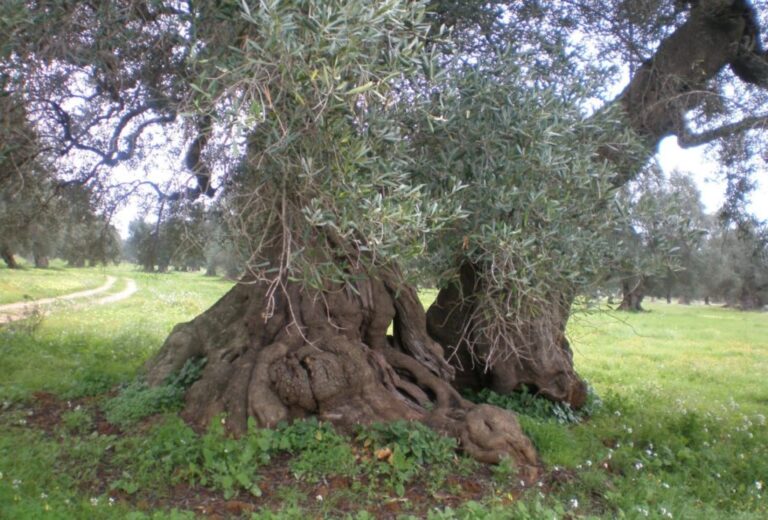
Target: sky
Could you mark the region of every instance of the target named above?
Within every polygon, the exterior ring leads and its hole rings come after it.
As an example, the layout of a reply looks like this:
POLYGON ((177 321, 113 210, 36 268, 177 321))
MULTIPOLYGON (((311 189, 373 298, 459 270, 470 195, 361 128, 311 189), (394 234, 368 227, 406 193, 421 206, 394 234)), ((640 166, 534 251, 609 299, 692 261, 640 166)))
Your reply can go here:
MULTIPOLYGON (((688 174, 696 183, 701 193, 701 197, 706 213, 715 213, 722 205, 726 188, 724 180, 718 175, 719 167, 717 162, 707 157, 704 151, 707 146, 685 149, 678 147, 676 137, 668 137, 661 142, 656 158, 666 175, 676 170, 688 174)), ((749 206, 751 213, 761 220, 768 220, 768 171, 763 171, 761 176, 757 180, 757 189, 749 195, 751 202, 749 206)))

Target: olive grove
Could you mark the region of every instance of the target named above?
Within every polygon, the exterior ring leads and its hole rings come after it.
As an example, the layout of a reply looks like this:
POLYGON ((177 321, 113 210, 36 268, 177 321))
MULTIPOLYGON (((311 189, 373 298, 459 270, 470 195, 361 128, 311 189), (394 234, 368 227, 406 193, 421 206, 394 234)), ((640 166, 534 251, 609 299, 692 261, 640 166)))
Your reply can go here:
MULTIPOLYGON (((0 83, 4 112, 25 122, 2 126, 0 184, 32 175, 32 164, 45 160, 60 186, 79 185, 114 201, 142 191, 161 204, 213 202, 248 263, 242 280, 213 307, 189 323, 178 325, 145 368, 149 383, 158 383, 193 358, 207 359, 201 378, 188 389, 185 417, 202 426, 222 412, 232 433, 242 433, 250 420, 263 427, 312 414, 346 428, 360 422, 416 419, 460 440, 462 448, 481 461, 495 462, 512 455, 527 476, 538 472, 538 456, 511 412, 466 401, 461 390, 487 388, 509 393, 524 383, 550 399, 580 407, 588 389, 575 370, 565 328, 575 296, 608 278, 618 254, 615 231, 627 225, 615 194, 649 162, 660 140, 673 134, 683 146, 711 143, 736 164, 761 152, 759 136, 768 119, 760 113, 768 72, 760 36, 762 4, 736 0, 601 2, 566 0, 550 2, 261 1, 142 1, 88 2, 8 0, 0 8, 0 83), (181 182, 172 189, 151 176, 125 183, 112 174, 116 166, 138 166, 164 150, 175 149, 181 182), (438 301, 425 313, 414 287, 424 277, 439 283, 438 301), (614 98, 605 87, 619 84, 623 73, 630 80, 614 98)), ((748 186, 749 168, 735 169, 733 186, 748 186)))

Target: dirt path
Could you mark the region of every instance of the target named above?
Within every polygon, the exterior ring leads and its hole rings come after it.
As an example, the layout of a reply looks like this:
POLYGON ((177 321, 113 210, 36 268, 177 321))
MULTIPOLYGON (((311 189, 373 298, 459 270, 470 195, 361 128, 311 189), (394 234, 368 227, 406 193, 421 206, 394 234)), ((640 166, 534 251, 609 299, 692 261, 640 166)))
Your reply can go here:
POLYGON ((112 303, 125 299, 133 295, 138 289, 136 282, 132 279, 126 279, 126 288, 119 292, 106 297, 100 299, 94 302, 95 304, 100 305, 112 303))
MULTIPOLYGON (((29 301, 18 302, 4 305, 0 305, 0 324, 7 323, 25 318, 34 312, 45 314, 49 311, 51 306, 56 303, 81 299, 96 296, 108 291, 115 285, 117 278, 108 275, 105 283, 97 288, 66 294, 61 296, 29 301)), ((93 303, 99 305, 113 303, 127 298, 134 294, 137 290, 137 285, 133 279, 127 278, 126 288, 119 292, 94 301, 93 303)))

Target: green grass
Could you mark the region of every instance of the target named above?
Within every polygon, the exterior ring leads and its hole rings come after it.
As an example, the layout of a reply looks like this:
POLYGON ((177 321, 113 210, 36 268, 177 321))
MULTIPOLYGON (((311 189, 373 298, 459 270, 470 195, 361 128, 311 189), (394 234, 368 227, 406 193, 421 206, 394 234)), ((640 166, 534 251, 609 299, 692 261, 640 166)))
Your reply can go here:
MULTIPOLYGON (((223 504, 229 496, 257 504, 242 518, 373 518, 392 509, 403 518, 621 518, 760 519, 768 517, 768 425, 768 313, 745 313, 717 307, 650 304, 648 314, 578 314, 569 327, 577 368, 603 400, 589 420, 566 424, 547 407, 526 398, 513 400, 520 409, 520 423, 537 446, 548 471, 543 482, 521 493, 513 467, 503 465, 490 471, 451 453, 452 448, 424 431, 399 424, 360 430, 354 438, 341 437, 317 422, 299 423, 275 433, 255 432, 239 440, 225 438, 215 429, 201 436, 171 414, 134 427, 128 420, 124 435, 98 430, 105 413, 114 413, 114 397, 82 398, 101 394, 120 383, 130 390, 122 400, 130 413, 159 409, 132 381, 144 361, 155 352, 175 323, 191 319, 218 299, 232 284, 193 273, 147 275, 124 266, 118 268, 50 271, 59 275, 132 277, 140 289, 131 299, 105 306, 56 309, 36 327, 0 329, 0 518, 193 518, 195 513, 169 510, 176 484, 203 486, 223 504), (65 411, 56 430, 45 434, 28 414, 41 390, 78 403, 65 411), (455 480, 463 478, 482 484, 482 494, 469 496, 455 480), (420 505, 408 499, 412 486, 424 489, 429 502, 420 505), (327 495, 325 485, 344 478, 355 484, 327 495), (385 463, 372 456, 381 448, 394 453, 385 463), (264 490, 273 498, 266 502, 257 496, 264 490)), ((421 296, 427 303, 435 293, 425 291, 421 296)), ((36 271, 24 270, 21 275, 38 276, 36 271)))
POLYGON ((768 387, 764 377, 768 372, 768 314, 738 311, 715 306, 684 306, 675 304, 651 303, 646 306, 651 312, 633 314, 617 313, 594 315, 577 315, 572 320, 569 331, 575 353, 575 362, 582 375, 596 384, 599 393, 618 392, 629 395, 647 396, 650 405, 668 408, 683 401, 686 408, 702 412, 711 411, 715 404, 726 405, 736 401, 743 413, 765 413, 768 406, 768 387))
MULTIPOLYGON (((29 395, 33 391, 47 391, 64 394, 74 392, 84 382, 101 378, 107 381, 124 381, 132 377, 136 371, 159 346, 175 324, 192 318, 210 306, 231 286, 230 282, 193 273, 146 274, 128 266, 95 269, 99 277, 108 274, 118 277, 130 277, 137 283, 138 291, 128 299, 108 305, 79 308, 62 307, 55 309, 43 319, 42 326, 32 334, 7 332, 0 336, 0 399, 29 395)), ((123 282, 118 282, 109 293, 116 293, 124 288, 123 282)), ((69 275, 71 270, 60 272, 62 278, 69 275)))
POLYGON ((28 299, 38 299, 63 295, 69 293, 95 288, 105 283, 106 277, 102 269, 95 268, 79 269, 65 268, 61 262, 53 262, 49 269, 36 269, 25 264, 21 269, 9 269, 4 266, 0 266, 0 305, 18 302, 28 299))

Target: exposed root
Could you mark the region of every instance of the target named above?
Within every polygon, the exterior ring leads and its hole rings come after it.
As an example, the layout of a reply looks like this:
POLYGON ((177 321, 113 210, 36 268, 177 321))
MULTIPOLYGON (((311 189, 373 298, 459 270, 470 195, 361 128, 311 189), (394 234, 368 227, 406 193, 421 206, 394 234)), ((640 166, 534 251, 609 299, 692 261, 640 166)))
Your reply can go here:
POLYGON ((211 308, 191 322, 176 326, 159 353, 145 365, 149 381, 158 384, 192 357, 207 356, 207 362, 200 379, 188 389, 184 417, 202 427, 218 414, 226 413, 228 429, 235 434, 244 434, 250 418, 260 427, 274 427, 277 423, 313 415, 350 431, 357 424, 397 420, 418 420, 459 439, 466 452, 484 462, 497 462, 504 456, 513 457, 526 473, 535 473, 539 463, 534 449, 512 414, 490 406, 478 406, 462 398, 449 381, 454 370, 444 361, 442 349, 427 333, 425 314, 412 287, 395 285, 396 275, 392 271, 384 282, 373 280, 359 283, 354 291, 342 286, 329 286, 320 294, 302 290, 298 285, 289 285, 287 291, 277 294, 266 318, 266 288, 264 284, 239 284, 211 308), (394 319, 395 337, 386 337, 387 327, 394 319))

